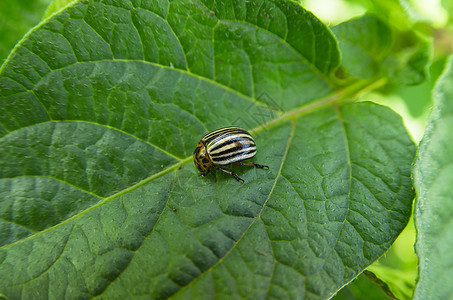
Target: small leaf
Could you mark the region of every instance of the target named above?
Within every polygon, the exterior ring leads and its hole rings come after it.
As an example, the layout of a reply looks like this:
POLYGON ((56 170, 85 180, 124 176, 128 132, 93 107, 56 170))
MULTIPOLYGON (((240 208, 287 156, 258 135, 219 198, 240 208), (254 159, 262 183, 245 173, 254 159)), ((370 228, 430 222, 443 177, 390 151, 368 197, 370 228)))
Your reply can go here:
POLYGON ((385 59, 383 67, 387 74, 391 82, 398 84, 411 85, 419 84, 425 81, 429 78, 429 68, 431 64, 432 56, 432 43, 426 38, 418 34, 412 32, 408 32, 399 35, 397 39, 400 42, 395 47, 391 55, 390 55, 385 59))
POLYGON ((358 299, 356 300, 365 299, 375 300, 390 299, 398 299, 392 293, 387 285, 378 278, 371 272, 365 269, 364 273, 357 277, 353 282, 341 290, 333 299, 336 300, 351 300, 358 299))
POLYGON ((393 33, 386 23, 375 16, 371 15, 364 15, 364 16, 342 23, 332 28, 333 32, 339 40, 339 44, 342 55, 342 65, 352 76, 360 78, 370 78, 377 75, 381 72, 381 63, 383 59, 388 53, 393 43, 393 33))
POLYGON ((450 254, 453 243, 453 231, 451 226, 453 206, 453 198, 451 194, 451 183, 453 179, 452 154, 453 148, 453 138, 451 130, 453 126, 453 90, 451 84, 453 77, 453 60, 451 56, 447 63, 445 71, 438 81, 433 94, 434 108, 428 123, 428 127, 420 145, 414 167, 413 174, 414 183, 417 193, 414 216, 417 232, 416 252, 419 259, 419 276, 414 295, 414 299, 425 299, 429 297, 441 299, 447 299, 452 297, 453 291, 450 281, 452 270, 451 266, 453 262, 450 254))
POLYGON ((410 216, 412 196, 410 166, 414 156, 414 146, 399 116, 389 109, 372 103, 340 103, 369 84, 363 81, 339 91, 329 79, 339 62, 337 42, 327 27, 297 4, 290 1, 171 1, 78 1, 44 22, 24 39, 0 71, 0 184, 2 188, 0 219, 0 290, 10 298, 125 298, 149 296, 156 298, 220 297, 251 298, 329 298, 385 252, 405 226, 410 216), (254 161, 270 166, 269 170, 242 168, 236 171, 247 183, 241 184, 220 171, 202 179, 192 164, 192 152, 202 135, 212 130, 232 124, 253 131, 259 149, 254 161))
POLYGON ((414 272, 407 270, 403 270, 386 266, 378 263, 375 263, 367 269, 370 272, 366 275, 372 274, 376 281, 381 285, 383 290, 389 295, 393 298, 402 300, 407 299, 407 300, 412 299, 412 295, 415 283, 414 272))
POLYGON ((429 78, 429 68, 431 63, 432 47, 431 42, 422 36, 411 31, 407 32, 401 32, 396 30, 376 16, 368 14, 361 17, 340 24, 332 28, 332 30, 339 40, 339 44, 342 55, 342 66, 349 75, 359 78, 372 78, 378 76, 387 77, 392 83, 400 85, 412 85, 419 84, 425 81, 429 78))

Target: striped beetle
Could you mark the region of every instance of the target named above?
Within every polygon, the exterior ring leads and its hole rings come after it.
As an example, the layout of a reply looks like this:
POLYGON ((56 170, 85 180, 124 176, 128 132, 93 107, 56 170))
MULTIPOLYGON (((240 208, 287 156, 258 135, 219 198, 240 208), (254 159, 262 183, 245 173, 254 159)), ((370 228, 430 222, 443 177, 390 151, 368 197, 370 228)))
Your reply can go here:
POLYGON ((233 176, 238 181, 243 183, 245 181, 232 171, 226 170, 220 167, 228 165, 251 166, 268 169, 268 166, 256 164, 253 162, 245 163, 242 161, 252 158, 256 153, 256 145, 254 140, 250 134, 245 130, 237 127, 225 127, 211 132, 202 137, 195 149, 193 156, 196 168, 201 172, 200 176, 206 176, 213 168, 221 171, 233 176))

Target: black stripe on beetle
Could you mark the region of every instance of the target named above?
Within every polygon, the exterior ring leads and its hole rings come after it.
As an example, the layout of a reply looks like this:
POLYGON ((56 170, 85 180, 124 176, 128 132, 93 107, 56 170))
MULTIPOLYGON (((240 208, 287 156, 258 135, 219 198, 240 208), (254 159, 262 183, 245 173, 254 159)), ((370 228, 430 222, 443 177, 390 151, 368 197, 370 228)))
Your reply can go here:
POLYGON ((240 145, 224 150, 224 151, 213 154, 210 155, 212 159, 227 155, 228 154, 236 154, 242 150, 246 149, 250 150, 251 147, 246 145, 240 145))
POLYGON ((233 164, 243 166, 251 166, 268 169, 268 166, 256 164, 252 162, 246 163, 242 162, 253 157, 256 153, 256 145, 254 139, 246 130, 236 127, 225 127, 211 132, 202 137, 195 149, 193 156, 195 165, 201 173, 200 175, 205 176, 213 169, 219 170, 233 176, 238 182, 245 182, 238 175, 233 172, 221 168, 220 166, 224 166, 233 164))
MULTIPOLYGON (((219 152, 216 150, 223 149, 229 145, 234 144, 237 146, 246 144, 244 142, 244 136, 235 136, 237 137, 232 137, 226 141, 220 144, 218 142, 216 146, 211 148, 210 150, 210 154, 211 153, 219 152)), ((250 141, 248 141, 250 145, 255 145, 254 142, 250 141)), ((250 139, 250 137, 245 137, 246 139, 250 139)))
POLYGON ((234 162, 228 162, 229 161, 233 160, 234 159, 239 155, 245 160, 250 158, 254 156, 256 152, 255 150, 252 150, 248 151, 240 152, 239 154, 233 154, 216 158, 212 158, 213 162, 215 162, 220 165, 228 165, 233 163, 234 162), (227 161, 228 163, 223 163, 227 161))

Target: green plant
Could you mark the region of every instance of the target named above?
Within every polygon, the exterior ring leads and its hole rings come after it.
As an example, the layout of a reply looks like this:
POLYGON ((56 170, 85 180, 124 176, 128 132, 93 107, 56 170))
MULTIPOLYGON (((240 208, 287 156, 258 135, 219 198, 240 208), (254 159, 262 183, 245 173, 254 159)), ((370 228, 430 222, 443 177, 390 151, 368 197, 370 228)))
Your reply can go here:
MULTIPOLYGON (((411 175, 418 191, 416 205, 417 251, 421 260, 420 277, 414 297, 451 295, 448 285, 430 291, 436 275, 427 267, 428 259, 439 263, 434 272, 449 272, 440 263, 450 258, 448 251, 433 254, 432 229, 448 225, 448 184, 451 177, 449 150, 448 112, 453 98, 451 87, 451 59, 437 87, 435 112, 411 173, 416 148, 399 115, 389 108, 367 100, 374 93, 386 95, 398 93, 398 86, 418 85, 428 80, 432 56, 432 43, 427 29, 406 15, 406 10, 391 1, 382 1, 382 5, 361 3, 369 12, 330 28, 296 2, 288 1, 234 1, 85 0, 73 2, 52 15, 62 2, 54 2, 45 15, 51 15, 20 40, 0 70, 0 294, 10 299, 133 298, 330 298, 349 283, 350 295, 357 297, 362 282, 369 289, 382 289, 391 297, 407 298, 412 290, 397 281, 405 276, 377 265, 351 286, 350 282, 387 252, 410 219, 414 194, 411 175), (201 178, 192 163, 192 153, 201 136, 216 128, 237 125, 253 133, 258 147, 256 160, 270 166, 268 170, 242 169, 245 185, 220 172, 201 178), (398 10, 400 22, 393 22, 389 9, 398 10)), ((436 60, 443 61, 449 52, 436 52, 436 60)))

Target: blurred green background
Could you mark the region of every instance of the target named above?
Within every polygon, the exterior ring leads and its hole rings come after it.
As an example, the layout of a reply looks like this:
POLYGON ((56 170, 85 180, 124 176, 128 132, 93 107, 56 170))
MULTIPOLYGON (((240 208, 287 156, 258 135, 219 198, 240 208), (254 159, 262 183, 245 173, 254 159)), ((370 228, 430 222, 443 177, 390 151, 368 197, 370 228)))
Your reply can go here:
MULTIPOLYGON (((311 11, 330 27, 354 17, 359 16, 367 12, 373 13, 390 23, 394 30, 405 31, 414 31, 424 36, 433 42, 433 62, 430 70, 431 75, 429 81, 416 86, 395 86, 388 84, 378 90, 360 96, 359 100, 373 101, 391 107, 401 115, 416 144, 418 144, 424 133, 426 120, 429 115, 431 104, 431 92, 436 81, 443 69, 446 57, 453 52, 453 12, 453 0, 383 0, 379 1, 363 0, 306 0, 300 2, 304 7, 311 11)), ((417 259, 414 252, 415 232, 412 220, 389 251, 366 272, 360 276, 350 285, 339 292, 335 299, 410 299, 417 275, 417 259)), ((4 62, 11 51, 27 32, 52 13, 56 11, 71 1, 65 0, 0 0, 0 63, 4 62)))

